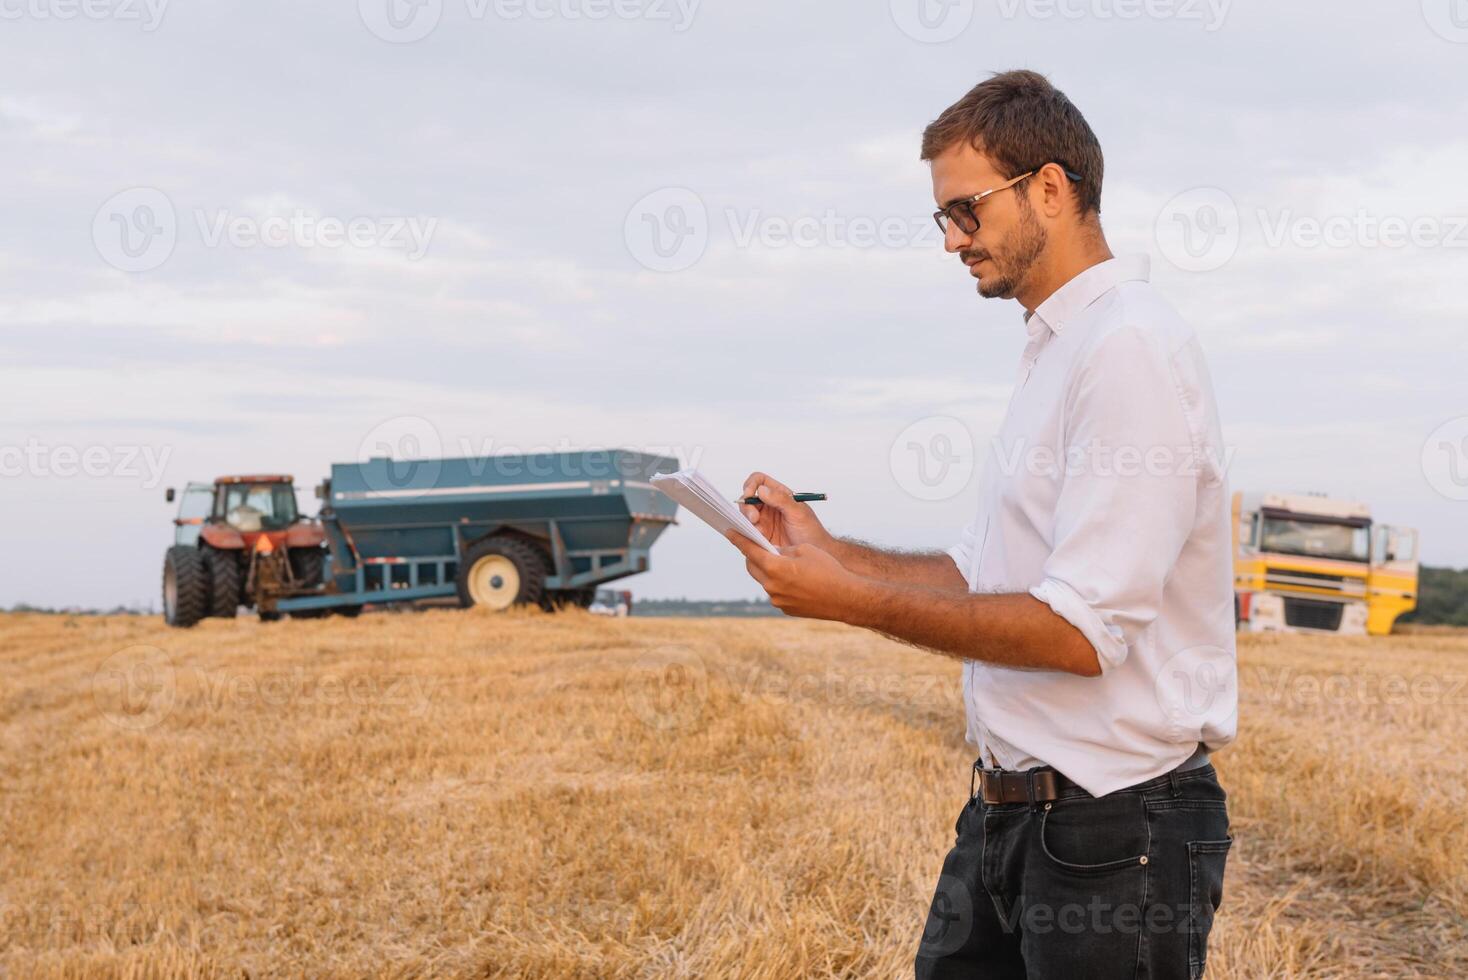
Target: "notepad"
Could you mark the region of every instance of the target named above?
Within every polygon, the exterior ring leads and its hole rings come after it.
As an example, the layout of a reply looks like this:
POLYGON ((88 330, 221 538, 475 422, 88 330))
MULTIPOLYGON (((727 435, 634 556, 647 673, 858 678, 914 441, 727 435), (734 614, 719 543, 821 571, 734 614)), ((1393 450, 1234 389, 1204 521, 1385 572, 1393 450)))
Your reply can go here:
POLYGON ((669 474, 657 474, 651 477, 652 485, 683 506, 722 535, 732 529, 772 553, 779 554, 778 550, 741 512, 729 496, 720 494, 707 479, 695 469, 689 468, 669 474))

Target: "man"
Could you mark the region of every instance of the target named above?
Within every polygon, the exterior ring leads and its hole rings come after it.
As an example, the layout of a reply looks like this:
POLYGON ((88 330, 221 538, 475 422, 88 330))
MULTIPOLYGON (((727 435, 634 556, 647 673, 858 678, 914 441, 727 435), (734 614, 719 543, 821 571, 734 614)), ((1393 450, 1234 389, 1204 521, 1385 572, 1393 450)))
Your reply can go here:
POLYGON ((1149 285, 1146 258, 1113 258, 1098 222, 1104 160, 1097 139, 1076 107, 1037 73, 1013 70, 980 83, 927 128, 922 141, 947 250, 962 259, 983 297, 1019 300, 1028 339, 1009 406, 986 467, 976 518, 947 553, 894 552, 834 536, 772 476, 754 472, 743 489, 764 502, 744 512, 782 552, 773 556, 732 533, 752 575, 786 614, 847 622, 962 660, 968 736, 980 752, 954 844, 943 865, 915 965, 918 977, 1172 978, 1201 976, 1229 844, 1225 796, 1207 756, 1234 738, 1236 701, 1230 521, 1221 432, 1204 358, 1192 331, 1149 285))

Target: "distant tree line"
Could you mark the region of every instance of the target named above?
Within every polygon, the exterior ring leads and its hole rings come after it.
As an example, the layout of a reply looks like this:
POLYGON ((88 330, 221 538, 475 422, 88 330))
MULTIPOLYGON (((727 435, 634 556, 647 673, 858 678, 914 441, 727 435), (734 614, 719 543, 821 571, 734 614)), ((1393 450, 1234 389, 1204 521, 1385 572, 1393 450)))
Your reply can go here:
POLYGON ((1423 567, 1421 571, 1417 609, 1412 613, 1403 616, 1397 621, 1434 625, 1468 626, 1468 569, 1423 567))
POLYGON ((91 608, 77 606, 57 607, 39 606, 24 602, 12 604, 8 609, 0 609, 0 612, 58 615, 151 615, 157 613, 153 607, 140 604, 131 606, 118 605, 109 609, 91 608))
POLYGON ((764 617, 782 615, 766 600, 692 600, 683 598, 665 599, 647 599, 633 598, 632 616, 697 617, 764 617))

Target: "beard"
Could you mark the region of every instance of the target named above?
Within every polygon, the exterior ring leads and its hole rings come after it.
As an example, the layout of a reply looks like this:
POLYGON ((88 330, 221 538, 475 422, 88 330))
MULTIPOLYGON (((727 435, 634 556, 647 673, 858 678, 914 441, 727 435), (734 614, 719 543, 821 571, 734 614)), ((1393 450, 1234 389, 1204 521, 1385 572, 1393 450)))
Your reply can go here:
MULTIPOLYGON (((976 253, 982 257, 988 258, 997 269, 995 273, 979 279, 978 293, 985 298, 1014 298, 1043 252, 1047 243, 1047 233, 1025 198, 1020 194, 1019 220, 1016 228, 1005 240, 986 252, 976 253)), ((966 256, 977 254, 971 251, 966 256)))

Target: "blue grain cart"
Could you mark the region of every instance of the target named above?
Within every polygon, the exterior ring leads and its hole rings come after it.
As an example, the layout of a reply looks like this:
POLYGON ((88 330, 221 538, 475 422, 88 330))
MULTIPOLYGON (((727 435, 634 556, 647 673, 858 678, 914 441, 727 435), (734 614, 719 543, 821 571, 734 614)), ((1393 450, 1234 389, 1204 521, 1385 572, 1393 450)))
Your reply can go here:
POLYGON ((330 479, 317 489, 324 502, 320 517, 329 553, 322 586, 310 594, 294 594, 271 601, 275 611, 299 613, 330 609, 351 614, 366 604, 453 597, 463 606, 484 606, 501 611, 515 605, 591 604, 598 586, 648 569, 650 547, 675 516, 677 505, 648 482, 651 475, 677 470, 675 459, 622 450, 409 461, 375 458, 363 463, 333 464, 330 479))

